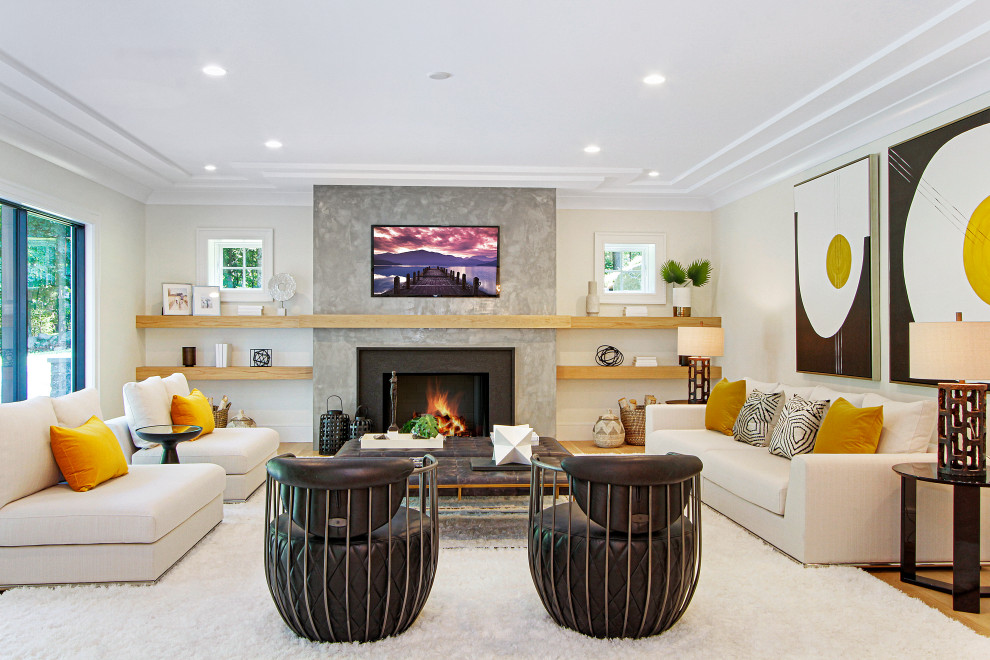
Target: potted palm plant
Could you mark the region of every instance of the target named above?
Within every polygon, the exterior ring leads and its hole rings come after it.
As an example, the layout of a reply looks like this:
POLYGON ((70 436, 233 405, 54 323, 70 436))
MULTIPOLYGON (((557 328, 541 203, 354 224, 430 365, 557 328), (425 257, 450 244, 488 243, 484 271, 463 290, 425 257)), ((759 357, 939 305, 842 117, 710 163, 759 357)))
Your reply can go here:
POLYGON ((701 287, 707 284, 710 279, 712 268, 710 260, 706 259, 697 259, 686 268, 676 260, 668 260, 661 267, 661 277, 668 283, 672 285, 673 311, 673 316, 686 317, 691 316, 691 287, 701 287))

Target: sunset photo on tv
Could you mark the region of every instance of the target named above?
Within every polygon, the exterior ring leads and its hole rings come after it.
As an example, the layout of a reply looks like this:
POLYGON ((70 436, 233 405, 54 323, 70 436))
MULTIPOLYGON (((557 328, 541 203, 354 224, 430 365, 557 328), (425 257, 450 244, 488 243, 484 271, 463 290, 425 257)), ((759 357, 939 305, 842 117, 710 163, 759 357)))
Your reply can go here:
POLYGON ((415 226, 377 225, 372 227, 372 296, 422 297, 497 297, 499 293, 499 226, 415 226))

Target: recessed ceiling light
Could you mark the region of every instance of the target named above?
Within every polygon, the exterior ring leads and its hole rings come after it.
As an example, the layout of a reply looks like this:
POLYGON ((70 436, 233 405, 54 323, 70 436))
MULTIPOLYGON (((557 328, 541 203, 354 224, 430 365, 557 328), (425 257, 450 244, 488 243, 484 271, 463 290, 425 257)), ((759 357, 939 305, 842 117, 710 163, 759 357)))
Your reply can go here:
POLYGON ((666 79, 663 75, 657 74, 650 74, 643 78, 643 82, 648 85, 658 85, 664 83, 666 79))
POLYGON ((283 146, 282 142, 274 139, 270 139, 264 143, 267 148, 272 149, 278 149, 283 146))
POLYGON ((207 75, 213 77, 221 77, 226 75, 227 73, 226 69, 218 65, 212 64, 203 67, 202 72, 207 75))
POLYGON ((600 147, 596 145, 589 145, 584 148, 585 153, 597 153, 601 151, 600 147))
POLYGON ((649 172, 648 171, 648 176, 653 177, 658 177, 660 173, 658 171, 654 170, 649 172))
POLYGON ((204 166, 204 169, 209 172, 213 172, 217 170, 217 166, 216 166, 212 164, 208 164, 204 166))
POLYGON ((429 78, 435 80, 445 80, 451 78, 453 74, 443 71, 436 71, 438 72, 433 72, 428 75, 429 78))

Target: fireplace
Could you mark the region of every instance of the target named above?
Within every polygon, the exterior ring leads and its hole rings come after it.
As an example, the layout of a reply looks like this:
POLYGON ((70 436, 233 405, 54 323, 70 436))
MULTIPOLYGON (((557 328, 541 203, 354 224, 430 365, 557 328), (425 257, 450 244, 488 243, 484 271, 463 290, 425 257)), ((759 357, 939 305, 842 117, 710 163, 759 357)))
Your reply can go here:
POLYGON ((405 349, 383 348, 357 348, 357 390, 359 403, 367 408, 375 431, 381 431, 388 427, 390 419, 389 381, 392 371, 397 372, 398 386, 396 421, 400 427, 415 416, 429 414, 436 416, 442 432, 446 435, 475 436, 489 435, 494 424, 514 424, 514 348, 413 348, 405 349))

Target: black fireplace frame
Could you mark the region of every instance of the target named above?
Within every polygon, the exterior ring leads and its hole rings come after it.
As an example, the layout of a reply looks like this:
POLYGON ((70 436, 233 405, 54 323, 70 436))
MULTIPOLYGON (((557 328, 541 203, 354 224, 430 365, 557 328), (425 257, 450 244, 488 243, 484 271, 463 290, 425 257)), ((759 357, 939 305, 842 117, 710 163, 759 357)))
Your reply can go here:
MULTIPOLYGON (((468 373, 487 374, 489 383, 488 432, 494 424, 514 425, 515 421, 515 347, 451 347, 356 347, 356 389, 358 404, 366 407, 375 431, 382 431, 388 426, 388 420, 383 419, 383 400, 381 374, 393 371, 421 374, 468 373)), ((397 396, 402 397, 402 382, 400 377, 397 396)))

